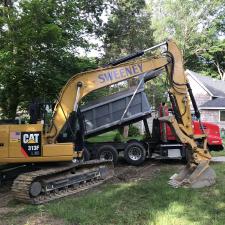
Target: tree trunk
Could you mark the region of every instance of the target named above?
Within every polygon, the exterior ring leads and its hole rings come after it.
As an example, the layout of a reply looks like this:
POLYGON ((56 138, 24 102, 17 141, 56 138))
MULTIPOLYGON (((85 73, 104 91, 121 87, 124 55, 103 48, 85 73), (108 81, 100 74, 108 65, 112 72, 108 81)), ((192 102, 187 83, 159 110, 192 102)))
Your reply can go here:
POLYGON ((124 126, 123 131, 123 137, 126 138, 128 137, 129 130, 129 126, 124 126))

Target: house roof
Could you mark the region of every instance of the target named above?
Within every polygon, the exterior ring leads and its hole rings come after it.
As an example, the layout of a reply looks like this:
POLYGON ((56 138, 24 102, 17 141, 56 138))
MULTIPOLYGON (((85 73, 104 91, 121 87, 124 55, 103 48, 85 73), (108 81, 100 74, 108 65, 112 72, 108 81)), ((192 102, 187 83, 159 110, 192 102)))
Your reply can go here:
POLYGON ((201 109, 225 109, 225 98, 216 98, 211 100, 210 100, 206 102, 199 107, 201 109))
POLYGON ((190 70, 186 70, 189 75, 197 82, 213 97, 220 97, 225 98, 225 81, 215 79, 208 76, 203 76, 197 73, 190 70))

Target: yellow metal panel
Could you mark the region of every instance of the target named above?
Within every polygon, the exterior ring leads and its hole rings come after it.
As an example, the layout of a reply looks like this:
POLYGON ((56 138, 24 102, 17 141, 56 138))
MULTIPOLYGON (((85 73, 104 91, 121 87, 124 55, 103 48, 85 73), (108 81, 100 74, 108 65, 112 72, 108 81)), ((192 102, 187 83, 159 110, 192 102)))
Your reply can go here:
POLYGON ((69 156, 73 157, 73 143, 60 143, 58 144, 51 144, 43 145, 43 157, 47 157, 64 156, 69 156))
MULTIPOLYGON (((9 125, 9 130, 10 132, 9 137, 10 135, 9 145, 9 149, 10 149, 9 153, 9 157, 24 158, 26 158, 25 157, 21 150, 21 142, 20 137, 16 142, 16 139, 11 137, 13 137, 17 132, 19 138, 21 135, 21 132, 31 132, 40 131, 42 132, 43 125, 41 124, 22 124, 18 125, 9 125)), ((32 158, 34 158, 33 156, 32 158)))
POLYGON ((41 124, 18 124, 18 125, 16 124, 14 125, 9 125, 10 127, 10 131, 16 131, 27 132, 42 131, 43 127, 43 125, 41 124))
POLYGON ((16 147, 14 148, 14 152, 16 155, 17 156, 7 157, 0 157, 0 163, 27 163, 44 162, 48 162, 72 161, 74 157, 73 144, 74 143, 62 143, 58 144, 55 144, 43 145, 42 154, 42 156, 34 157, 36 156, 30 157, 24 157, 19 148, 16 149, 16 147), (18 156, 19 154, 19 158, 18 156))
POLYGON ((36 157, 20 158, 0 158, 0 163, 31 163, 44 162, 42 163, 53 162, 68 161, 72 161, 73 157, 74 156, 56 156, 54 157, 36 157))
POLYGON ((9 139, 8 141, 9 135, 9 125, 1 125, 0 128, 0 158, 7 157, 8 157, 9 151, 8 153, 8 149, 9 139))

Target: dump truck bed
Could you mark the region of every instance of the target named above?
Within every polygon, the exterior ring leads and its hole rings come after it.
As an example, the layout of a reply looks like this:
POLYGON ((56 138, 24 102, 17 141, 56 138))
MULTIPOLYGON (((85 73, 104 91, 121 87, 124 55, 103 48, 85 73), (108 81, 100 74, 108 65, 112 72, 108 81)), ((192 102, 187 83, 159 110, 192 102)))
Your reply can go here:
POLYGON ((94 136, 120 127, 129 124, 140 121, 149 116, 151 116, 151 107, 149 103, 145 92, 143 87, 139 88, 134 96, 136 86, 128 90, 119 92, 115 94, 101 98, 96 101, 93 101, 80 108, 85 119, 86 131, 85 133, 86 137, 94 136))

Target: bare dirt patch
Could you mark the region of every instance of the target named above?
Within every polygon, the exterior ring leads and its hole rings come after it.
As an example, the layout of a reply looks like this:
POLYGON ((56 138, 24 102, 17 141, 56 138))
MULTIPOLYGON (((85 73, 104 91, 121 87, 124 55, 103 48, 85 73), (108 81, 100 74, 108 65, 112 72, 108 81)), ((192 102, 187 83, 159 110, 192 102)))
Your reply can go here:
POLYGON ((33 214, 33 215, 18 217, 20 216, 14 217, 8 217, 1 221, 0 220, 0 225, 13 225, 11 224, 20 225, 63 225, 65 224, 63 220, 61 219, 57 219, 52 217, 45 213, 40 213, 36 214, 33 214))
POLYGON ((119 182, 139 181, 140 180, 147 180, 151 179, 156 176, 160 173, 161 169, 169 167, 171 167, 171 165, 175 166, 179 169, 183 166, 180 161, 163 161, 165 162, 154 160, 148 160, 140 166, 136 166, 126 165, 125 166, 123 161, 118 164, 115 168, 115 175, 113 179, 112 177, 112 181, 116 183, 119 182))
MULTIPOLYGON (((2 207, 6 207, 8 205, 9 201, 13 200, 12 199, 12 196, 10 192, 11 184, 12 183, 5 183, 7 184, 2 184, 4 185, 0 186, 0 211, 2 207)), ((1 212, 0 214, 1 216, 1 212)))
POLYGON ((124 166, 123 164, 119 164, 116 168, 115 166, 115 176, 113 179, 115 183, 118 182, 123 182, 136 181, 150 178, 156 174, 160 172, 160 168, 161 166, 160 164, 156 162, 152 162, 148 161, 149 162, 145 162, 143 165, 139 166, 133 166, 127 165, 129 166, 124 166))
POLYGON ((11 205, 11 203, 14 204, 14 202, 13 197, 11 191, 11 187, 12 183, 10 182, 0 186, 0 216, 1 220, 0 221, 0 225, 25 225, 23 224, 30 225, 63 225, 65 224, 63 220, 54 218, 50 216, 46 213, 42 213, 27 215, 20 216, 19 213, 24 210, 26 206, 22 204, 19 204, 11 205))
POLYGON ((64 221, 60 219, 56 219, 52 217, 51 217, 47 214, 42 214, 40 215, 34 215, 30 216, 26 219, 26 223, 24 224, 35 225, 63 225, 64 223, 64 221))

